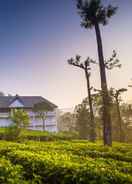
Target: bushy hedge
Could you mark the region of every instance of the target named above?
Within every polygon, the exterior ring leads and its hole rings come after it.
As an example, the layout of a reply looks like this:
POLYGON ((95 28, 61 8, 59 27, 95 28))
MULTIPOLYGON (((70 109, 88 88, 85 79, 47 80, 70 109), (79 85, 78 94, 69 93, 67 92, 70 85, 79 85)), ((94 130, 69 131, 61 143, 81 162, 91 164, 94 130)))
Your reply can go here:
POLYGON ((0 144, 0 155, 5 157, 9 159, 13 166, 17 164, 17 165, 21 165, 22 169, 21 174, 26 181, 38 184, 132 184, 132 145, 121 145, 117 144, 112 148, 104 147, 99 144, 92 144, 85 141, 66 141, 44 142, 45 143, 29 141, 24 143, 24 144, 1 141, 0 144), (119 155, 117 158, 117 154, 119 155))
POLYGON ((23 129, 22 131, 21 129, 21 134, 19 136, 13 136, 16 134, 11 131, 13 131, 16 129, 11 129, 11 127, 9 128, 0 128, 0 139, 6 140, 20 140, 18 141, 23 140, 21 141, 26 140, 43 141, 49 141, 66 140, 70 140, 79 139, 80 137, 78 133, 76 132, 60 132, 56 133, 44 131, 27 130, 23 129), (14 138, 16 137, 16 139, 14 138))
POLYGON ((5 159, 6 158, 0 158, 0 184, 19 184, 17 183, 25 184, 28 182, 24 180, 23 179, 23 171, 21 166, 19 165, 13 165, 10 161, 5 159))
POLYGON ((21 138, 28 140, 44 141, 50 141, 65 140, 71 140, 78 139, 80 138, 78 133, 76 132, 61 132, 55 133, 44 131, 45 132, 41 131, 25 130, 24 130, 21 135, 21 138))

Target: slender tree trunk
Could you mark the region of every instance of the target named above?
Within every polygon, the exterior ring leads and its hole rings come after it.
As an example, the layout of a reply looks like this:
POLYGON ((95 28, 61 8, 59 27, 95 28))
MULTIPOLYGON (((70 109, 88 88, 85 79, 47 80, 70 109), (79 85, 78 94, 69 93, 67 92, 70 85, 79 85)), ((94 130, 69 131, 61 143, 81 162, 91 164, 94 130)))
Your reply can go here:
POLYGON ((43 121, 43 131, 45 131, 45 119, 41 120, 43 121))
POLYGON ((87 70, 85 70, 85 74, 87 82, 87 86, 88 96, 89 105, 90 111, 90 122, 91 120, 90 125, 90 139, 91 141, 95 141, 96 140, 96 136, 95 123, 93 110, 92 101, 91 95, 90 82, 90 78, 89 80, 90 75, 87 70))
POLYGON ((122 142, 124 141, 124 134, 122 126, 122 120, 120 111, 120 107, 118 99, 118 96, 116 99, 117 113, 118 117, 119 131, 119 141, 122 142))
POLYGON ((100 68, 101 84, 102 91, 103 105, 103 122, 104 128, 103 132, 104 136, 104 145, 108 145, 111 146, 112 144, 112 127, 111 123, 110 108, 109 96, 108 92, 106 76, 105 66, 104 62, 103 49, 101 36, 100 29, 98 23, 95 24, 95 28, 97 43, 98 50, 99 64, 100 68))

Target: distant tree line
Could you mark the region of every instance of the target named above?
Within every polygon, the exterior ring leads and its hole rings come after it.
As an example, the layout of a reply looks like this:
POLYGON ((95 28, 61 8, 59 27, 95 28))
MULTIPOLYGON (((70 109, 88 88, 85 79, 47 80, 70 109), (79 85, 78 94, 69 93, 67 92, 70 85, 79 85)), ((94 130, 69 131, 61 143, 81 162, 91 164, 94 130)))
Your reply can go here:
MULTIPOLYGON (((124 103, 121 97, 121 94, 127 90, 123 88, 118 90, 112 88, 109 90, 110 102, 110 112, 112 123, 112 139, 113 141, 124 142, 132 142, 132 105, 130 104, 124 103), (117 95, 118 97, 118 103, 117 100, 117 95)), ((59 117, 58 123, 58 127, 60 131, 75 131, 79 132, 81 138, 90 140, 91 128, 90 130, 91 122, 90 115, 89 102, 88 98, 85 98, 82 102, 82 103, 77 105, 72 113, 70 112, 65 113, 59 117)), ((100 92, 99 92, 92 95, 93 107, 95 126, 96 140, 102 140, 103 138, 103 123, 102 118, 103 108, 102 97, 100 92)))

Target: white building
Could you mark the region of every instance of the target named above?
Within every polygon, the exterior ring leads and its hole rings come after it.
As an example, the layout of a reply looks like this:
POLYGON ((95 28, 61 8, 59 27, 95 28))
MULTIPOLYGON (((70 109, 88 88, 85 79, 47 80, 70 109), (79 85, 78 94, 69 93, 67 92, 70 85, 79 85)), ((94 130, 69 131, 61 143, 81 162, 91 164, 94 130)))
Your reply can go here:
POLYGON ((17 95, 15 96, 0 96, 0 127, 7 127, 12 123, 10 118, 11 112, 12 114, 13 109, 22 109, 26 111, 29 115, 30 119, 30 123, 28 128, 34 130, 43 130, 43 123, 42 119, 38 117, 38 116, 34 111, 34 106, 41 103, 42 104, 47 105, 53 110, 46 113, 45 125, 45 129, 46 131, 55 132, 57 131, 57 106, 50 102, 44 98, 40 96, 21 96, 17 95))

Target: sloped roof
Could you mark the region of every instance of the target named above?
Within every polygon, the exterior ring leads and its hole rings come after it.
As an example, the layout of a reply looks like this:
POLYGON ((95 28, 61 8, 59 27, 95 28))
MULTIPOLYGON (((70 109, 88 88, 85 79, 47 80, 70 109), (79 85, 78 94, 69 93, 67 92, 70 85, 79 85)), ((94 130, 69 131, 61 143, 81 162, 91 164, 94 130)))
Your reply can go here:
POLYGON ((38 103, 45 103, 49 105, 53 108, 56 108, 57 106, 46 99, 40 96, 21 96, 15 95, 17 96, 0 96, 0 108, 8 108, 10 105, 12 103, 17 99, 23 104, 25 108, 33 108, 34 105, 38 103))

